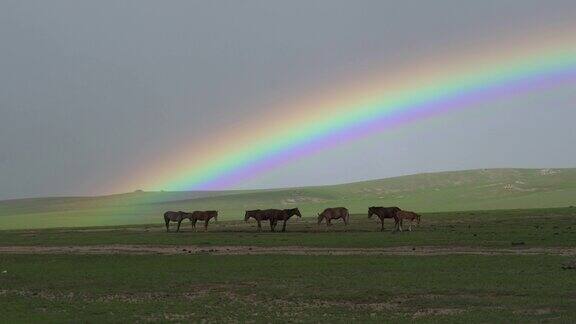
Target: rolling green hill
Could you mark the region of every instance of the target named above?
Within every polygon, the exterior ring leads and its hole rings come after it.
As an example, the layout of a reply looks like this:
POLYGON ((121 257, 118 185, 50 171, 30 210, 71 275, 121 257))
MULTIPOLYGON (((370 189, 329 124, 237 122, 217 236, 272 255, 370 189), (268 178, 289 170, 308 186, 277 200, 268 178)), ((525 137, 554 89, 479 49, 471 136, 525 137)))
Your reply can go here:
POLYGON ((62 197, 9 200, 0 202, 0 229, 34 228, 140 224, 161 222, 161 214, 167 210, 215 209, 220 211, 220 219, 241 219, 245 209, 299 207, 305 216, 313 216, 324 208, 331 206, 346 206, 354 213, 365 213, 368 206, 375 205, 389 206, 395 205, 404 209, 425 212, 470 210, 559 207, 576 205, 576 169, 487 169, 447 172, 429 173, 338 185, 281 189, 207 192, 140 192, 94 197, 62 197))

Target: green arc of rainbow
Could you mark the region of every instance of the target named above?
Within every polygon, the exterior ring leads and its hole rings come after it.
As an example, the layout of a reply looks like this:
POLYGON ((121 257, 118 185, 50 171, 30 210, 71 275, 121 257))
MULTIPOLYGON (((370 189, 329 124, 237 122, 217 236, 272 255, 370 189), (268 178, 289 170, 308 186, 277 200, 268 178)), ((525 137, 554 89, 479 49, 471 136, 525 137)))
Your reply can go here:
POLYGON ((215 148, 207 149, 206 157, 200 162, 195 161, 198 155, 197 150, 193 158, 171 170, 169 174, 154 181, 151 187, 169 190, 209 190, 226 189, 273 168, 333 146, 423 118, 434 116, 506 95, 512 95, 576 81, 576 53, 573 48, 565 48, 560 50, 548 51, 544 54, 538 53, 522 59, 504 60, 496 64, 485 65, 469 71, 445 76, 419 87, 406 87, 398 91, 383 89, 380 94, 370 96, 366 99, 336 107, 333 114, 323 118, 316 113, 313 118, 306 119, 304 114, 287 124, 283 130, 268 129, 265 136, 254 137, 249 143, 222 150, 215 148))

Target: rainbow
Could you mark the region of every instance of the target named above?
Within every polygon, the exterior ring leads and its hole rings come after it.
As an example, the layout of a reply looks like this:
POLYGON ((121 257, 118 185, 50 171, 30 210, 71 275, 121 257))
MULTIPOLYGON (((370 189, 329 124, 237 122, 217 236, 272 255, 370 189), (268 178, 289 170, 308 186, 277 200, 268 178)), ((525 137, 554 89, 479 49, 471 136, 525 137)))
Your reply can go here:
POLYGON ((189 155, 180 153, 178 161, 167 161, 161 165, 144 168, 139 176, 135 176, 132 188, 175 190, 212 190, 229 188, 266 171, 319 151, 416 121, 502 98, 576 82, 576 42, 570 39, 556 37, 549 45, 539 41, 537 46, 530 42, 524 46, 509 42, 509 49, 476 51, 462 59, 451 58, 442 62, 431 60, 413 68, 398 73, 396 77, 389 77, 384 80, 366 79, 360 86, 349 91, 336 91, 326 99, 317 99, 302 103, 293 103, 272 111, 271 115, 253 120, 240 129, 235 129, 218 137, 208 138, 186 150, 179 148, 179 152, 190 151, 189 155))

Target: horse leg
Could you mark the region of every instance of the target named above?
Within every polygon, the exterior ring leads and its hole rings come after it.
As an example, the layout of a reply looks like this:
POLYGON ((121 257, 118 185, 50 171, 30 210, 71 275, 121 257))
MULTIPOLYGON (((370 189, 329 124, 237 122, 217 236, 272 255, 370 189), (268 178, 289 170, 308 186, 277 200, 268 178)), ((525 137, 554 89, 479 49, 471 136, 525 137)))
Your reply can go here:
POLYGON ((274 232, 275 230, 275 224, 271 219, 270 222, 270 226, 271 232, 274 232))
POLYGON ((379 219, 381 220, 381 230, 379 231, 384 231, 384 218, 379 219))
POLYGON ((166 231, 169 232, 169 226, 170 220, 169 218, 165 218, 165 221, 166 231))
POLYGON ((261 222, 258 218, 257 222, 258 226, 258 231, 261 232, 262 231, 261 222))
POLYGON ((287 220, 284 220, 283 225, 282 232, 285 232, 286 230, 286 226, 287 220))
POLYGON ((197 220, 198 219, 194 219, 193 221, 192 219, 192 226, 193 230, 197 229, 195 228, 197 220))
POLYGON ((207 231, 209 221, 209 219, 207 219, 206 221, 205 219, 204 230, 206 233, 207 231))
POLYGON ((180 224, 181 226, 182 219, 178 220, 177 228, 177 232, 179 232, 180 224))

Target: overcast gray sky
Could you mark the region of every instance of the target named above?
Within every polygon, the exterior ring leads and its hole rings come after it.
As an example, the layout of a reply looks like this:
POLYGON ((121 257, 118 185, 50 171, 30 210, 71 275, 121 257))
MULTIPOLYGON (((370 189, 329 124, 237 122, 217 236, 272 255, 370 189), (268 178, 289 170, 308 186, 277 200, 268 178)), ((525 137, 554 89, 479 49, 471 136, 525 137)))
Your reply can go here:
MULTIPOLYGON (((483 1, 442 0, 434 1, 309 1, 156 1, 0 0, 0 199, 38 196, 99 194, 113 192, 119 188, 102 189, 107 184, 126 175, 136 166, 146 165, 150 159, 172 151, 171 144, 190 138, 210 138, 210 131, 238 123, 275 106, 271 103, 299 97, 348 73, 359 74, 374 67, 392 65, 424 53, 437 53, 448 47, 466 46, 495 39, 504 34, 518 35, 543 29, 552 24, 576 22, 576 1, 507 0, 483 1)), ((289 164, 240 184, 238 188, 269 187, 336 183, 430 171, 493 167, 575 167, 576 84, 493 102, 476 109, 413 124, 393 132, 378 134, 289 164)))

